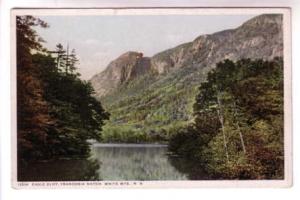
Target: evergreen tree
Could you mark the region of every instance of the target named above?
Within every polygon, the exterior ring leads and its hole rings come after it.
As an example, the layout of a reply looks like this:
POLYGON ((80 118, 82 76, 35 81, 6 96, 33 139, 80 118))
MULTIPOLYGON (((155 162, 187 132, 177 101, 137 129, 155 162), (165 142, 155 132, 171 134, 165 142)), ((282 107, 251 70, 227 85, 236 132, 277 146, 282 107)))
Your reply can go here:
POLYGON ((200 85, 198 94, 194 106, 194 110, 195 122, 189 126, 195 127, 192 129, 180 130, 177 134, 172 137, 170 141, 170 149, 180 155, 185 156, 191 154, 199 156, 192 159, 203 164, 206 169, 216 178, 263 179, 274 179, 283 178, 283 85, 283 65, 282 58, 276 58, 270 61, 243 59, 236 62, 228 60, 218 63, 215 69, 208 73, 207 80, 200 85), (197 148, 192 148, 187 146, 197 146, 197 148))
POLYGON ((18 157, 18 161, 21 162, 32 157, 38 157, 42 156, 42 146, 45 145, 48 137, 47 131, 50 125, 53 123, 53 119, 48 115, 48 104, 44 99, 43 83, 41 82, 39 69, 35 68, 32 62, 31 52, 34 50, 39 51, 43 50, 40 42, 43 41, 32 28, 34 26, 39 26, 45 28, 49 26, 46 23, 38 19, 31 16, 17 16, 16 20, 17 28, 17 118, 18 116, 17 125, 18 157))
POLYGON ((18 133, 18 167, 22 168, 28 161, 46 159, 59 159, 63 157, 85 157, 89 156, 89 148, 88 139, 93 139, 100 140, 102 128, 104 124, 104 120, 108 119, 109 115, 103 108, 100 102, 93 97, 94 91, 90 83, 80 79, 79 75, 76 71, 76 65, 78 60, 74 49, 69 56, 69 50, 65 51, 62 45, 58 44, 55 51, 48 51, 41 46, 43 41, 32 27, 34 26, 49 27, 46 23, 37 18, 30 16, 17 16, 17 23, 17 109, 18 113, 17 117, 18 133), (55 54, 54 58, 51 54, 55 54))

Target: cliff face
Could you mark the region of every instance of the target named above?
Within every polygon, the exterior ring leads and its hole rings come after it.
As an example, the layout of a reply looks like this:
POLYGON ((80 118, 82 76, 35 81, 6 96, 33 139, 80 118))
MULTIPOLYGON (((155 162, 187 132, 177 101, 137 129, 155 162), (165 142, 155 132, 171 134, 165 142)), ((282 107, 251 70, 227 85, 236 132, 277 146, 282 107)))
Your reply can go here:
POLYGON ((155 72, 160 75, 168 74, 172 71, 191 66, 198 68, 204 68, 209 69, 214 67, 216 63, 226 59, 230 59, 234 61, 243 58, 260 58, 268 60, 278 56, 283 56, 283 44, 282 21, 282 15, 270 14, 266 14, 255 17, 246 22, 238 28, 219 32, 209 35, 201 35, 193 41, 189 43, 182 44, 176 47, 159 53, 150 58, 143 57, 141 53, 133 52, 128 52, 122 55, 118 58, 110 63, 104 71, 94 76, 91 80, 91 82, 95 89, 97 96, 100 97, 107 95, 119 86, 129 82, 134 79, 150 72, 155 72))
POLYGON ((209 35, 204 35, 200 36, 193 41, 162 52, 155 55, 151 58, 152 67, 158 72, 161 73, 167 72, 172 68, 177 68, 197 64, 200 66, 214 66, 216 63, 226 59, 236 60, 242 58, 254 58, 271 59, 277 56, 282 56, 283 48, 282 21, 282 15, 261 15, 248 21, 236 29, 222 31, 209 35))
POLYGON ((119 85, 127 83, 137 77, 149 72, 150 68, 150 58, 144 57, 142 53, 134 52, 128 51, 130 52, 125 53, 110 63, 104 71, 92 77, 91 82, 98 96, 102 96, 107 94, 117 88, 119 85))
POLYGON ((135 52, 129 52, 124 54, 112 62, 107 66, 106 70, 94 76, 91 81, 95 89, 97 98, 100 98, 104 106, 111 114, 109 122, 106 126, 115 130, 123 129, 132 130, 136 133, 145 133, 149 134, 158 133, 162 133, 161 135, 172 133, 172 128, 177 127, 181 127, 189 123, 193 118, 193 105, 199 86, 206 78, 207 72, 214 68, 216 63, 228 59, 235 60, 245 58, 256 59, 254 58, 271 59, 277 56, 283 56, 282 15, 262 15, 252 19, 235 29, 227 30, 208 35, 204 35, 200 36, 193 41, 159 53, 150 58, 143 57, 142 54, 135 52))

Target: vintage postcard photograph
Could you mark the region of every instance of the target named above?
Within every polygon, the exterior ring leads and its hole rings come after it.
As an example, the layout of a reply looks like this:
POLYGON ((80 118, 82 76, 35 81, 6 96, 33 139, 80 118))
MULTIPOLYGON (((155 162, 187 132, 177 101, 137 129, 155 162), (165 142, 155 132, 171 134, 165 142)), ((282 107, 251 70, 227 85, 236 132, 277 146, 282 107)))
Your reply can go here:
POLYGON ((13 177, 12 184, 14 188, 69 188, 134 187, 261 187, 287 187, 291 185, 292 175, 291 138, 291 93, 290 10, 285 8, 221 8, 193 8, 111 9, 11 9, 12 84, 13 120, 12 144, 13 152, 13 177))

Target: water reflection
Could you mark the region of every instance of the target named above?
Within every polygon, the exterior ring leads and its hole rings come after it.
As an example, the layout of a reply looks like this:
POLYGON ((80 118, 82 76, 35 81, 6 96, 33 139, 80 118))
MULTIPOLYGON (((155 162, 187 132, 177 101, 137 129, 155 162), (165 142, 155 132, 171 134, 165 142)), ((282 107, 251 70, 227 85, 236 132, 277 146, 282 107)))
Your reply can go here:
POLYGON ((92 151, 93 157, 99 161, 101 167, 99 170, 99 175, 101 179, 106 180, 185 180, 188 178, 186 176, 175 169, 170 163, 168 158, 166 154, 167 150, 166 146, 136 145, 120 145, 122 146, 114 145, 109 146, 105 145, 93 146, 92 151))
POLYGON ((62 160, 43 161, 38 161, 28 163, 24 166, 22 168, 18 168, 18 181, 88 181, 99 180, 98 172, 99 166, 98 162, 96 160, 88 159, 60 159, 62 160))
POLYGON ((212 178, 207 175, 199 163, 177 157, 169 156, 167 154, 167 147, 163 145, 148 145, 140 144, 136 145, 124 144, 94 144, 91 148, 91 158, 87 159, 68 159, 39 162, 30 162, 24 167, 18 169, 18 181, 85 181, 108 180, 114 180, 118 181, 127 180, 206 180, 212 178))
POLYGON ((194 160, 187 159, 180 157, 173 156, 169 156, 169 161, 171 164, 173 166, 181 173, 186 175, 189 180, 211 180, 212 178, 209 173, 205 171, 203 165, 200 163, 194 160))

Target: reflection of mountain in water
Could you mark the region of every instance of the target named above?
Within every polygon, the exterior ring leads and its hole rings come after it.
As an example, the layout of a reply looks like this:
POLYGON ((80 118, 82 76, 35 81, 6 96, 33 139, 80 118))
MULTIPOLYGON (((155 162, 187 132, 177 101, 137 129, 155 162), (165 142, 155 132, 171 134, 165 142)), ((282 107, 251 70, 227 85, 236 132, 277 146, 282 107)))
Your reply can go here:
POLYGON ((173 180, 186 180, 187 178, 185 175, 179 172, 170 164, 167 156, 166 155, 167 148, 164 146, 159 147, 157 146, 150 147, 144 146, 132 147, 118 147, 114 146, 110 147, 105 146, 105 147, 98 146, 92 148, 92 152, 94 157, 99 160, 101 167, 99 171, 99 175, 101 179, 106 180, 173 180))
POLYGON ((125 180, 205 180, 210 179, 207 175, 197 163, 186 160, 182 160, 182 158, 166 156, 167 149, 166 145, 148 144, 103 144, 95 143, 92 147, 92 151, 91 151, 93 159, 74 159, 56 160, 41 162, 34 162, 28 163, 27 167, 22 169, 18 169, 18 181, 86 181, 109 180, 121 181, 125 180))

